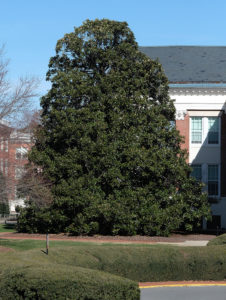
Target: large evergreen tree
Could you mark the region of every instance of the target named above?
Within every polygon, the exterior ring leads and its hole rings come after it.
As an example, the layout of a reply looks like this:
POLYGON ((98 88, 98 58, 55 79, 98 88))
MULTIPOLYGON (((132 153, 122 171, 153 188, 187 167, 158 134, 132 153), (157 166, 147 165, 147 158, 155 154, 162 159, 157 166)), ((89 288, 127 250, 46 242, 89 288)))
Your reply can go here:
POLYGON ((57 42, 56 55, 50 59, 47 79, 53 84, 50 90, 41 100, 43 125, 38 132, 35 145, 30 155, 30 160, 37 165, 41 166, 45 177, 52 182, 52 192, 54 199, 51 208, 53 229, 61 231, 67 230, 76 234, 108 233, 113 234, 166 234, 183 224, 190 228, 193 223, 208 215, 207 197, 201 193, 201 185, 189 177, 190 169, 186 162, 185 153, 180 149, 181 138, 172 124, 175 117, 174 105, 168 94, 168 82, 159 62, 153 61, 140 52, 133 34, 125 22, 104 20, 85 21, 81 27, 75 28, 74 32, 67 34, 57 42))

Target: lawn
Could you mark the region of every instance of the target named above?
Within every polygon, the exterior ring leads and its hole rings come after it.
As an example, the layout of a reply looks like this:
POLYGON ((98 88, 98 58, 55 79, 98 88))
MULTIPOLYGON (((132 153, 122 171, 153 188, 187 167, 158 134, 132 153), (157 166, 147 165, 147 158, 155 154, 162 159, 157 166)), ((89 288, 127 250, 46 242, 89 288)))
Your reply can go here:
POLYGON ((15 232, 16 230, 15 229, 15 225, 7 224, 0 224, 0 233, 3 232, 15 232))

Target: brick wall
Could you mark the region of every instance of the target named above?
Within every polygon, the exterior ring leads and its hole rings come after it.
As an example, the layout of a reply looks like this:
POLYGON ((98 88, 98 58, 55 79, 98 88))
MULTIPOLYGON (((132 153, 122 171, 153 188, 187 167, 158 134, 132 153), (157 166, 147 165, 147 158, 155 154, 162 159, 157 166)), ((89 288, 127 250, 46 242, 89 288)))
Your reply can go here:
MULTIPOLYGON (((176 127, 178 131, 179 129, 180 135, 184 137, 184 142, 181 146, 182 149, 187 149, 188 152, 189 150, 189 116, 187 113, 186 116, 185 115, 184 120, 176 120, 176 127)), ((188 162, 188 159, 187 160, 188 162)))
POLYGON ((4 126, 0 126, 0 172, 5 176, 6 180, 7 190, 5 191, 7 195, 9 203, 13 202, 16 198, 16 185, 18 180, 16 177, 16 167, 23 167, 27 162, 27 158, 23 157, 19 159, 16 155, 16 149, 21 147, 25 148, 29 150, 31 147, 31 143, 21 138, 22 133, 18 139, 15 136, 16 131, 8 127, 4 126), (12 131, 14 134, 14 137, 12 139, 12 131))
POLYGON ((23 166, 27 163, 27 159, 25 158, 17 159, 16 156, 16 149, 21 147, 25 148, 29 150, 31 145, 22 141, 18 141, 14 140, 13 141, 9 141, 8 158, 8 176, 9 192, 9 196, 8 194, 9 200, 11 200, 12 201, 16 199, 15 188, 18 180, 16 178, 16 168, 19 167, 25 167, 23 166))

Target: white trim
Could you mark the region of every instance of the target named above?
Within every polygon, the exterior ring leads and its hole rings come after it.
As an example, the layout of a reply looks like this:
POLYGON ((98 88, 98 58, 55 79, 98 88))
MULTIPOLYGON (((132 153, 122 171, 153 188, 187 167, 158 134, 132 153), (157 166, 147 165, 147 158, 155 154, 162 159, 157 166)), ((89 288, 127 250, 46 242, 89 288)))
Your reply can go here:
POLYGON ((217 110, 215 111, 212 110, 208 111, 201 111, 195 110, 197 111, 189 110, 188 109, 188 113, 189 117, 197 117, 195 116, 200 117, 220 117, 222 115, 222 111, 217 110))
POLYGON ((218 123, 219 121, 218 126, 219 126, 218 129, 218 143, 216 144, 209 144, 208 141, 208 117, 206 118, 207 120, 206 119, 207 124, 206 127, 207 131, 206 138, 204 141, 204 145, 208 147, 221 147, 221 117, 218 117, 218 123))
POLYGON ((187 114, 187 110, 180 110, 176 111, 176 120, 184 120, 184 118, 186 115, 187 114))
POLYGON ((189 150, 192 148, 190 147, 199 148, 203 145, 204 137, 204 132, 203 134, 204 128, 204 122, 202 117, 200 116, 196 116, 199 117, 202 119, 202 141, 199 143, 192 143, 192 125, 191 118, 193 118, 189 116, 189 150))
POLYGON ((219 96, 226 95, 226 89, 224 88, 205 88, 200 88, 182 87, 174 88, 176 87, 170 87, 169 92, 170 96, 181 95, 194 95, 207 96, 205 95, 214 96, 219 96))

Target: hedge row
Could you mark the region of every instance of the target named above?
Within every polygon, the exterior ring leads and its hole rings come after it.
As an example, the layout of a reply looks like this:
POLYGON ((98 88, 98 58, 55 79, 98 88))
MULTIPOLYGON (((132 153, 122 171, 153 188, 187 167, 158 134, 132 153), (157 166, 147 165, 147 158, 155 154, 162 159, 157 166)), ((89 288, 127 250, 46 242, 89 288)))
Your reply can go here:
POLYGON ((23 299, 48 299, 111 300, 139 300, 139 290, 136 283, 125 278, 137 281, 206 280, 226 280, 226 246, 199 247, 148 246, 108 246, 82 245, 62 247, 54 247, 52 242, 52 246, 49 255, 44 255, 41 251, 33 250, 10 253, 0 259, 1 268, 0 273, 0 300, 23 299), (9 264, 14 265, 15 270, 8 271, 9 264))
POLYGON ((12 270, 5 271, 0 278, 0 299, 3 300, 21 299, 32 300, 36 299, 43 300, 62 300, 64 299, 83 300, 136 300, 140 299, 140 292, 138 286, 138 284, 130 280, 102 272, 83 268, 51 264, 40 267, 34 266, 19 268, 12 270))
POLYGON ((223 234, 209 241, 207 245, 209 246, 220 245, 226 245, 226 234, 223 234))
POLYGON ((222 246, 204 247, 187 247, 159 246, 144 247, 142 246, 137 247, 131 246, 93 246, 88 246, 57 248, 52 249, 48 261, 54 263, 71 265, 100 270, 136 281, 140 282, 151 281, 200 280, 222 280, 226 279, 226 247, 222 246))

